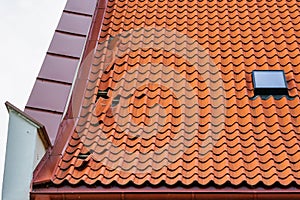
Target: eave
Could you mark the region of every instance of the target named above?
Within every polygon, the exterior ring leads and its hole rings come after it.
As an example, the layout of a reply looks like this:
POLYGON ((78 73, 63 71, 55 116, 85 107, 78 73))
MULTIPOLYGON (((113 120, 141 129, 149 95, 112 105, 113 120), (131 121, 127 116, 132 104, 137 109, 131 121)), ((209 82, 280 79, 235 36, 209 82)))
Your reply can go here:
POLYGON ((170 188, 162 186, 158 187, 153 187, 147 186, 142 188, 130 187, 123 188, 119 187, 96 188, 83 186, 77 187, 63 186, 65 187, 59 188, 36 189, 31 192, 31 197, 33 200, 42 199, 71 199, 78 198, 91 200, 96 199, 126 200, 133 199, 221 199, 247 199, 251 200, 270 199, 300 199, 300 190, 295 187, 279 188, 281 187, 273 187, 268 189, 261 187, 257 187, 252 189, 248 187, 217 187, 213 186, 203 187, 188 187, 190 188, 176 187, 170 188))

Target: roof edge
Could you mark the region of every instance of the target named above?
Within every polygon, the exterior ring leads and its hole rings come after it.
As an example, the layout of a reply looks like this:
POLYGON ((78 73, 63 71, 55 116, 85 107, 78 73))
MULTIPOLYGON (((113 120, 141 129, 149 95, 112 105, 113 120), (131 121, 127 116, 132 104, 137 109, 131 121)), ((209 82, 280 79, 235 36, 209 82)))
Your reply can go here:
POLYGON ((218 190, 207 192, 199 190, 195 192, 174 192, 170 191, 162 192, 126 192, 104 193, 80 193, 82 192, 74 193, 71 192, 67 193, 31 193, 30 195, 32 200, 52 198, 59 199, 69 199, 78 198, 94 200, 101 198, 105 199, 116 200, 141 199, 177 199, 194 199, 192 200, 201 199, 221 199, 219 200, 228 199, 236 199, 234 200, 243 199, 255 200, 278 199, 300 199, 300 191, 286 192, 281 191, 271 192, 264 192, 262 191, 258 192, 254 190, 244 191, 237 190, 233 191, 218 191, 218 190))
POLYGON ((49 138, 46 130, 44 125, 35 119, 18 108, 11 103, 7 101, 6 100, 5 105, 8 111, 12 110, 18 114, 27 121, 36 127, 38 131, 39 136, 41 139, 45 148, 47 149, 50 147, 52 147, 52 145, 49 138))
MULTIPOLYGON (((32 184, 42 184, 51 182, 51 178, 54 172, 54 170, 62 154, 68 143, 67 142, 71 136, 75 128, 75 122, 78 118, 73 117, 72 108, 72 97, 74 91, 72 90, 66 104, 66 110, 64 114, 63 118, 59 124, 59 126, 52 148, 48 149, 46 154, 37 167, 33 175, 32 184)), ((102 24, 106 7, 107 0, 96 0, 97 2, 93 8, 93 13, 90 14, 90 17, 92 17, 92 21, 87 34, 87 38, 81 55, 78 67, 78 73, 80 73, 80 68, 82 60, 88 55, 90 51, 94 50, 97 43, 100 32, 100 27, 95 26, 95 24, 102 24)), ((72 83, 75 85, 78 74, 76 74, 72 83)), ((71 2, 71 0, 67 0, 67 6, 69 1, 71 2)), ((64 11, 70 11, 65 8, 64 11)))
POLYGON ((34 117, 43 123, 47 131, 48 136, 52 145, 54 145, 60 125, 64 117, 72 87, 78 66, 86 45, 90 28, 93 22, 93 15, 95 11, 98 0, 87 0, 83 3, 77 0, 67 0, 49 46, 34 85, 29 96, 24 112, 34 117))

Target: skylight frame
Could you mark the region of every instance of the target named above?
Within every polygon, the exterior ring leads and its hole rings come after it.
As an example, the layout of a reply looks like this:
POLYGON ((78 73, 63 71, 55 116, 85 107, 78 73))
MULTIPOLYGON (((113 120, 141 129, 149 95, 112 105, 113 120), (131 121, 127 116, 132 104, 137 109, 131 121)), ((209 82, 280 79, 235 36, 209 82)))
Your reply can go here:
MULTIPOLYGON (((266 96, 273 95, 273 96, 284 95, 288 96, 288 87, 286 78, 285 74, 283 70, 253 70, 252 73, 252 80, 255 96, 259 96, 258 95, 262 96, 266 96), (259 81, 258 73, 266 73, 266 72, 271 74, 272 73, 281 73, 280 82, 277 86, 276 83, 273 85, 268 85, 268 83, 258 83, 259 81), (262 85, 265 84, 265 86, 262 85)), ((268 76, 264 77, 267 78, 268 78, 268 76)))

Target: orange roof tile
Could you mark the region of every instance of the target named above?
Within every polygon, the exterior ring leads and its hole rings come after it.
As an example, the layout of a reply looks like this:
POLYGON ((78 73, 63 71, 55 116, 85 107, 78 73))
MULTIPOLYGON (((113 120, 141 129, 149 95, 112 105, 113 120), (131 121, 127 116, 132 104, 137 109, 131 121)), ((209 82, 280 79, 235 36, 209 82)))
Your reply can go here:
POLYGON ((106 185, 114 183, 121 185, 131 184, 141 185, 147 182, 154 185, 164 182, 168 185, 174 185, 179 182, 184 185, 190 185, 195 182, 201 185, 212 183, 219 185, 227 183, 234 185, 245 183, 252 186, 261 183, 267 186, 277 184, 286 186, 292 183, 300 184, 300 100, 299 96, 300 84, 300 51, 299 47, 300 39, 300 4, 296 1, 208 1, 174 0, 162 1, 158 0, 148 1, 115 1, 110 0, 107 5, 98 46, 91 66, 80 115, 74 131, 56 167, 51 182, 57 186, 65 182, 75 186, 81 182, 89 185, 99 183, 106 185), (267 98, 255 97, 251 74, 252 70, 285 70, 290 97, 275 98, 271 96, 267 98), (97 90, 108 91, 107 98, 97 98, 97 90))

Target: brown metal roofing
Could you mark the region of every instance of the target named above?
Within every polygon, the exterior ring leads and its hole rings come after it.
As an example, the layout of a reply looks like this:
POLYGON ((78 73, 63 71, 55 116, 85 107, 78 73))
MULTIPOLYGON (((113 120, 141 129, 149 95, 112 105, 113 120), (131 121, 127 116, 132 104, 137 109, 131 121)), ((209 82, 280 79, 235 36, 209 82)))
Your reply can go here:
POLYGON ((35 184, 48 181, 57 186, 66 184, 74 186, 99 184, 106 185, 156 185, 160 184, 188 186, 195 183, 199 186, 213 185, 241 185, 288 186, 292 184, 300 185, 300 151, 299 140, 300 112, 299 97, 300 81, 299 33, 300 29, 299 6, 297 1, 210 1, 177 0, 161 1, 157 0, 149 1, 119 1, 109 0, 107 5, 102 26, 99 42, 90 65, 83 65, 77 79, 69 110, 69 117, 62 125, 61 133, 63 140, 55 140, 61 151, 54 147, 56 159, 51 175, 42 176, 43 167, 35 179, 35 184), (263 98, 254 96, 251 73, 254 70, 284 70, 287 81, 289 96, 263 98), (98 91, 108 94, 97 98, 98 91))
POLYGON ((25 108, 25 112, 40 122, 44 124, 52 145, 54 144, 57 134, 68 100, 69 93, 71 88, 76 71, 86 45, 89 32, 96 6, 98 0, 86 0, 83 5, 81 1, 75 0, 68 0, 57 28, 54 35, 37 79, 25 108))

